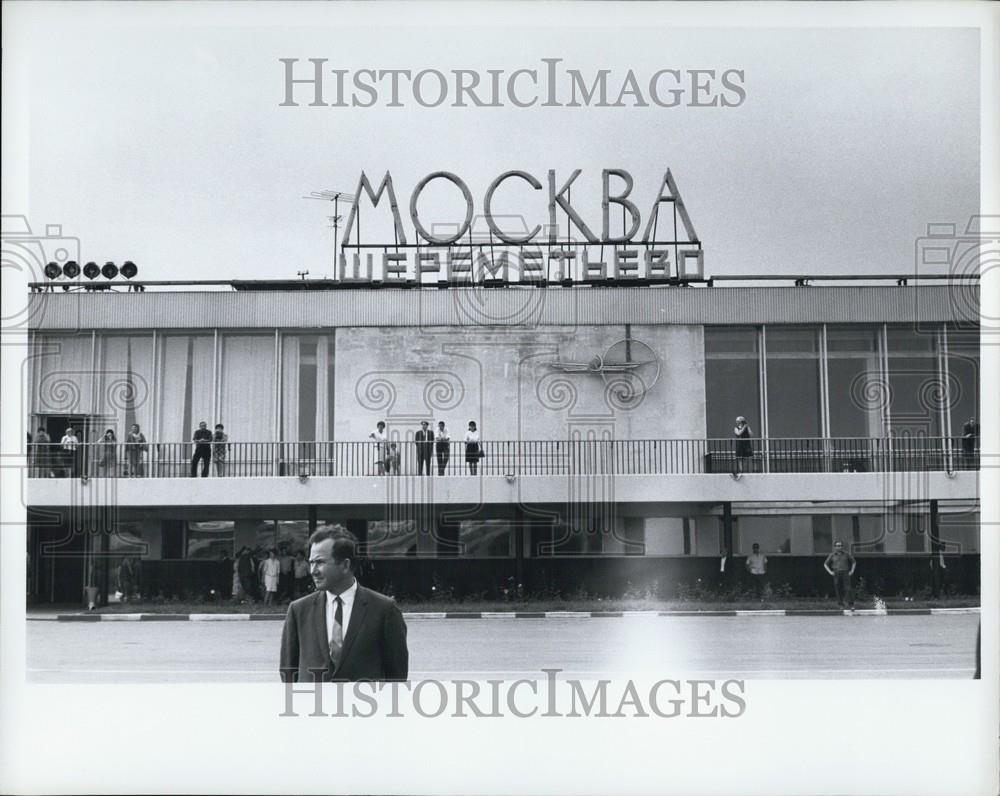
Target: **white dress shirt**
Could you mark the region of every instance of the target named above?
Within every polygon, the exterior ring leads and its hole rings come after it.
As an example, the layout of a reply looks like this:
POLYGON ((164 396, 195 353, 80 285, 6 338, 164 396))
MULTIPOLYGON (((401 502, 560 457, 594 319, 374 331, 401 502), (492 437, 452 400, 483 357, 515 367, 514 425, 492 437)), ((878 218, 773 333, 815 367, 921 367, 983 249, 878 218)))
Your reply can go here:
MULTIPOLYGON (((347 633, 358 585, 356 578, 354 584, 339 595, 343 604, 342 611, 342 630, 343 638, 346 639, 347 633)), ((326 626, 328 645, 332 640, 336 606, 335 600, 336 596, 327 590, 326 595, 326 626)))

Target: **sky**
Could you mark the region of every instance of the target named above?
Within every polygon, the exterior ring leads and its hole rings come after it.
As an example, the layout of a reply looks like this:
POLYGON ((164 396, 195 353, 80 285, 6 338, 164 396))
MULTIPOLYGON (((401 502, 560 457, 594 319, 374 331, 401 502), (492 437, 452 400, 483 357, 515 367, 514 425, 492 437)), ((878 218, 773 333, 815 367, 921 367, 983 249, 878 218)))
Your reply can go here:
MULTIPOLYGON (((329 204, 302 198, 317 189, 355 191, 362 169, 375 181, 390 170, 409 238, 415 237, 408 210, 410 194, 421 177, 443 169, 460 175, 470 188, 479 215, 488 183, 504 171, 520 168, 544 182, 550 168, 561 182, 579 167, 572 202, 591 227, 600 228, 602 168, 624 168, 636 178, 633 195, 645 222, 666 168, 671 169, 704 249, 707 275, 782 273, 841 274, 912 272, 915 242, 932 222, 966 223, 979 204, 979 31, 966 28, 689 28, 673 24, 669 8, 604 16, 564 5, 551 13, 418 15, 315 3, 295 14, 264 6, 229 16, 221 4, 14 5, 5 7, 5 22, 15 21, 17 36, 6 34, 4 81, 21 81, 28 98, 21 115, 4 114, 5 135, 15 125, 20 138, 5 148, 4 175, 24 191, 5 193, 4 214, 25 214, 36 235, 48 224, 61 224, 63 235, 80 240, 80 260, 135 260, 144 279, 292 278, 305 269, 314 277, 334 274, 329 204), (746 99, 737 107, 516 108, 386 107, 284 107, 283 58, 327 58, 329 69, 538 69, 551 56, 588 75, 607 67, 619 82, 628 68, 645 77, 661 69, 742 69, 746 99)), ((528 226, 546 222, 546 195, 512 183, 498 193, 495 212, 522 214, 528 226)), ((460 221, 465 213, 452 189, 435 183, 421 195, 421 218, 443 223, 460 221)), ((392 241, 388 211, 362 209, 365 242, 392 241)))

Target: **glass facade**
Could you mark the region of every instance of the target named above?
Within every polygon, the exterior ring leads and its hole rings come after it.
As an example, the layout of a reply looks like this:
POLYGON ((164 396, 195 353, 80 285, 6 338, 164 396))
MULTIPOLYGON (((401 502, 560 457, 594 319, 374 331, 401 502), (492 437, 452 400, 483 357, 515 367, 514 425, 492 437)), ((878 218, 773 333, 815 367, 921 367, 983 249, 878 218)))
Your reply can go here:
POLYGON ((948 326, 856 325, 705 327, 706 425, 709 438, 730 438, 736 415, 746 416, 754 437, 785 438, 880 438, 889 435, 900 438, 953 438, 946 447, 956 451, 966 423, 979 418, 979 334, 948 326), (764 422, 760 422, 759 384, 763 383, 764 422))

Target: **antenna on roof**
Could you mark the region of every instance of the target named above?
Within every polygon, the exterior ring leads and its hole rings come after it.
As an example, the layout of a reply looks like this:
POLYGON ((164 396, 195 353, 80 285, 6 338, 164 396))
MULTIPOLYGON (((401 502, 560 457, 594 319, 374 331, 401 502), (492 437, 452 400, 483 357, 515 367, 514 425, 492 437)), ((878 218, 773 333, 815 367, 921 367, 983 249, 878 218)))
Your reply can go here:
POLYGON ((302 198, 333 202, 334 206, 334 215, 326 217, 332 222, 330 226, 334 229, 334 235, 335 239, 334 248, 334 263, 336 269, 336 261, 339 224, 343 217, 339 213, 339 201, 354 202, 355 195, 344 192, 332 190, 312 191, 309 196, 305 196, 302 198))

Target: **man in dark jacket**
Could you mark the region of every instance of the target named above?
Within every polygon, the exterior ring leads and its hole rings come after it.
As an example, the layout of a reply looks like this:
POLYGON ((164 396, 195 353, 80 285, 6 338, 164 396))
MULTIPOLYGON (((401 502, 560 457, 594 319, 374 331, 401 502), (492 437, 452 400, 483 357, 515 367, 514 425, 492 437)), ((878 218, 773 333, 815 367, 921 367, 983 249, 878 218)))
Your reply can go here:
POLYGON ((422 421, 420 430, 416 432, 415 436, 418 466, 418 473, 421 475, 431 475, 431 462, 434 449, 434 432, 429 429, 428 421, 422 421))
POLYGON ((289 607, 282 634, 279 669, 282 682, 349 681, 405 681, 408 674, 408 654, 405 625, 401 612, 392 599, 360 585, 353 575, 357 541, 350 533, 325 529, 314 533, 309 539, 309 566, 317 591, 295 601, 289 607))

